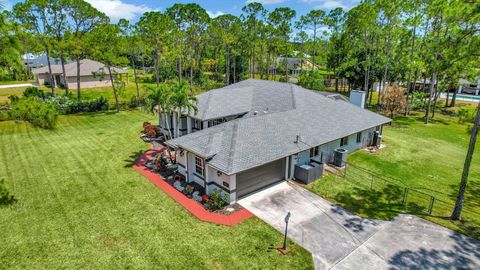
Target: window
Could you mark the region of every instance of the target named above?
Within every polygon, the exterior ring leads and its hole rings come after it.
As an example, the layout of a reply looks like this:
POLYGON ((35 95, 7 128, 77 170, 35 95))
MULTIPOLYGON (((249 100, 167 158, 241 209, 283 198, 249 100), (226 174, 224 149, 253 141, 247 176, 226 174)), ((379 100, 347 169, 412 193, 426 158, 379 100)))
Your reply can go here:
POLYGON ((197 130, 201 130, 202 128, 202 122, 200 120, 194 119, 193 124, 193 129, 197 130))
POLYGON ((362 132, 358 132, 357 134, 356 141, 357 143, 361 143, 362 139, 362 132))
POLYGON ((347 136, 345 137, 344 137, 341 139, 340 146, 344 146, 348 144, 348 136, 347 136))
POLYGON ((315 147, 310 149, 310 157, 314 157, 319 155, 319 146, 315 147))
POLYGON ((224 118, 221 118, 217 119, 211 120, 210 119, 209 124, 208 126, 210 127, 215 126, 221 124, 225 122, 226 122, 228 121, 224 118))
POLYGON ((203 159, 197 156, 195 156, 195 171, 198 175, 203 176, 204 176, 204 163, 203 159))

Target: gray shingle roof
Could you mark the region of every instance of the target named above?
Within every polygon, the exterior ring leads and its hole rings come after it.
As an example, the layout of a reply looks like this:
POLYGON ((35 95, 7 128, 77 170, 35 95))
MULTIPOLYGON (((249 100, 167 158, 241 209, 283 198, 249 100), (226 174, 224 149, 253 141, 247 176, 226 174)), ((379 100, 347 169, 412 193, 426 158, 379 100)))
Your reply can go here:
MULTIPOLYGON (((208 164, 228 174, 232 174, 270 162, 355 133, 367 129, 390 122, 390 119, 351 104, 338 97, 331 97, 327 94, 302 88, 291 84, 249 79, 241 82, 215 91, 224 91, 229 94, 233 91, 246 91, 252 94, 252 110, 258 110, 259 114, 255 115, 251 111, 241 118, 168 141, 168 145, 181 147, 208 158, 208 164), (298 134, 300 138, 300 143, 294 142, 298 134), (269 106, 269 110, 264 110, 264 106, 269 106)), ((225 98, 226 94, 217 96, 225 98)))
MULTIPOLYGON (((105 73, 108 73, 107 67, 102 63, 92 60, 88 59, 84 59, 80 61, 80 75, 85 76, 92 75, 92 72, 97 72, 103 68, 105 73)), ((76 76, 77 74, 77 66, 76 62, 71 62, 73 63, 65 64, 65 72, 67 77, 76 76)), ((51 65, 52 73, 55 74, 63 74, 61 65, 51 65)), ((33 74, 43 74, 48 73, 48 66, 32 70, 33 74)), ((127 71, 116 67, 112 67, 112 71, 123 74, 127 73, 127 71)))

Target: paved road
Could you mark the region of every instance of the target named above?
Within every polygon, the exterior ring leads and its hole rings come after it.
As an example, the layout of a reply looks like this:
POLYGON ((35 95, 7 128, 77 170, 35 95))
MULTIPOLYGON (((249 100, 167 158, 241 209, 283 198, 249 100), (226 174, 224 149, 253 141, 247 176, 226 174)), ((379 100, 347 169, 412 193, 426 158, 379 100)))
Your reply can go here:
POLYGON ((284 182, 240 200, 240 204, 265 221, 283 233, 285 225, 283 219, 288 211, 292 214, 289 227, 289 237, 312 253, 316 269, 476 269, 480 269, 480 241, 465 236, 412 215, 401 214, 392 221, 384 221, 365 219, 355 215, 292 183, 284 182))
POLYGON ((34 86, 33 84, 29 83, 25 84, 16 84, 4 85, 0 85, 0 89, 9 88, 16 88, 23 87, 34 86))

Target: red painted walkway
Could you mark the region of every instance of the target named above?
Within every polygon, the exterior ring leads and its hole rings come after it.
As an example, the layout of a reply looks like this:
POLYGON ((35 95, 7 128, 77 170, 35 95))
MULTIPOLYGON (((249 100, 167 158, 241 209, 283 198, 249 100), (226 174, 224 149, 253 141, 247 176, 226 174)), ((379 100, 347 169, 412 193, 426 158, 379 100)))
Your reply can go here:
POLYGON ((148 170, 144 165, 150 156, 154 153, 163 149, 153 149, 145 153, 136 163, 133 168, 138 171, 165 193, 181 205, 193 215, 200 220, 207 222, 230 226, 236 225, 236 224, 253 216, 255 216, 245 208, 230 215, 224 215, 210 212, 202 207, 199 203, 194 200, 189 198, 177 190, 168 183, 159 175, 148 170))

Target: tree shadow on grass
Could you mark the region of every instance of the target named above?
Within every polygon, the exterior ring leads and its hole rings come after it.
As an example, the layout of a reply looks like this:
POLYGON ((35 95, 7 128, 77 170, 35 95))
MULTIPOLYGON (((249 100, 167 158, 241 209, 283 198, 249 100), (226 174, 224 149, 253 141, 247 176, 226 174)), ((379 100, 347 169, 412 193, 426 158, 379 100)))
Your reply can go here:
POLYGON ((144 155, 147 151, 145 150, 140 150, 136 152, 134 152, 131 154, 130 154, 129 158, 124 160, 127 163, 123 166, 126 168, 130 168, 134 166, 137 162, 140 157, 144 155))
POLYGON ((391 269, 479 269, 480 265, 480 241, 455 232, 450 237, 454 242, 453 246, 447 245, 443 245, 444 248, 433 248, 429 249, 425 248, 421 248, 417 250, 402 250, 394 254, 388 261, 391 269))
MULTIPOLYGON (((381 190, 377 190, 368 188, 362 188, 356 187, 351 191, 343 191, 337 194, 334 198, 337 203, 344 208, 361 216, 373 219, 391 220, 401 212, 400 205, 402 194, 399 187, 393 185, 389 185, 381 190)), ((362 226, 358 225, 358 220, 347 220, 345 226, 350 227, 357 231, 362 230, 362 226)))

